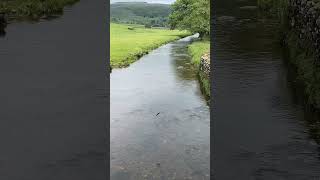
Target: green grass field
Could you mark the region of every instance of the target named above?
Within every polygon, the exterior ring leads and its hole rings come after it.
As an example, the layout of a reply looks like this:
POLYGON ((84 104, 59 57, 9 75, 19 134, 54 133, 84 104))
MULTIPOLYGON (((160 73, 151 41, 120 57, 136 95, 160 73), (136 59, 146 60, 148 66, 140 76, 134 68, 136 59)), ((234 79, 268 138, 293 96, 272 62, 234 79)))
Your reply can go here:
POLYGON ((131 25, 117 24, 111 23, 110 40, 111 38, 110 45, 110 63, 112 68, 126 67, 127 66, 134 62, 142 56, 152 50, 162 45, 167 43, 181 38, 190 35, 190 33, 186 31, 171 30, 165 29, 147 29, 140 25, 131 25), (133 30, 129 30, 128 27, 133 27, 133 30))

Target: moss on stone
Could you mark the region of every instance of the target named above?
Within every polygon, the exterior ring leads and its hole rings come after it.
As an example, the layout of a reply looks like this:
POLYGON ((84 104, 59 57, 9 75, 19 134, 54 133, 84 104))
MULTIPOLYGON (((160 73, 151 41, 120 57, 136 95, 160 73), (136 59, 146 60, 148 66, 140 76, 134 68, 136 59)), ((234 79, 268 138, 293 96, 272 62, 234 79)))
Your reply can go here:
POLYGON ((315 52, 310 48, 300 41, 299 37, 295 31, 290 31, 292 32, 288 33, 286 45, 287 47, 289 63, 293 65, 297 73, 296 78, 296 82, 303 85, 307 103, 317 109, 320 109, 320 64, 316 60, 315 52))

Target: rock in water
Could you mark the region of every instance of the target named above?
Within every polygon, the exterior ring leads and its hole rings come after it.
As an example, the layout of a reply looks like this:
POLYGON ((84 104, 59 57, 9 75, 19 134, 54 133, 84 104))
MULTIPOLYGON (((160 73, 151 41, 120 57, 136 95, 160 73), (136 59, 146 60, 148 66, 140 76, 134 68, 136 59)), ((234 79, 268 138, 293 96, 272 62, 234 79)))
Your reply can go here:
POLYGON ((240 9, 245 10, 255 10, 259 7, 255 6, 243 6, 241 7, 240 8, 240 9))
POLYGON ((219 21, 234 21, 236 18, 232 16, 221 16, 216 19, 219 21))

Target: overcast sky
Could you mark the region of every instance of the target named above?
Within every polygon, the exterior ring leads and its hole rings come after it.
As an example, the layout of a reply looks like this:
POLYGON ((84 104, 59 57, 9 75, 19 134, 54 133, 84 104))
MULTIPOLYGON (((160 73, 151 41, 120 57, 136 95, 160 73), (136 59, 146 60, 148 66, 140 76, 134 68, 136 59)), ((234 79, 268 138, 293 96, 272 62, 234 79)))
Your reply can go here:
POLYGON ((176 0, 109 0, 112 2, 110 3, 121 2, 142 2, 155 3, 170 4, 174 2, 176 0))

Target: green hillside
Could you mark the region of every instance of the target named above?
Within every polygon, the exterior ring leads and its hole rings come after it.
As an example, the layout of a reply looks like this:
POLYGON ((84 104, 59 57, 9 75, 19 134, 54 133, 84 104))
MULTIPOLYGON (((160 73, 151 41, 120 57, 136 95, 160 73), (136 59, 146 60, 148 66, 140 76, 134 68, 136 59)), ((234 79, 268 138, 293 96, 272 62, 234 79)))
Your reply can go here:
POLYGON ((132 24, 139 24, 151 26, 156 26, 163 27, 167 26, 168 17, 171 11, 171 6, 167 4, 159 4, 140 2, 121 2, 117 3, 111 4, 110 11, 111 18, 111 22, 119 23, 132 24))

